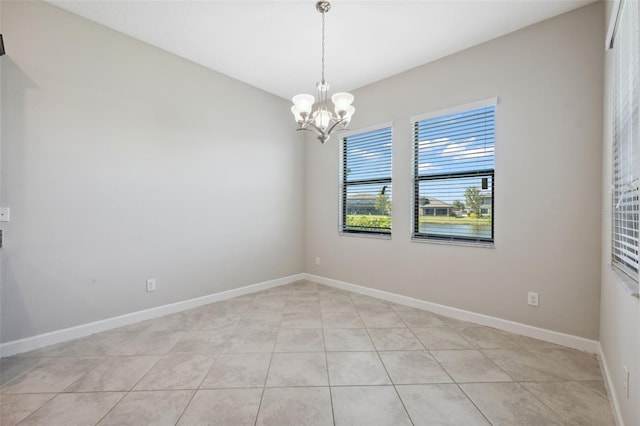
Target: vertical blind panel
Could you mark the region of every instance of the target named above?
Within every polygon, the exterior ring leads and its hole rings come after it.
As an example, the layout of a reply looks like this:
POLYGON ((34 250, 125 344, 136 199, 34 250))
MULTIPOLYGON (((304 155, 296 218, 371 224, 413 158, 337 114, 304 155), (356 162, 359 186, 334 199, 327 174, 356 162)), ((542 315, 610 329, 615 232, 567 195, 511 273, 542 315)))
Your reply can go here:
POLYGON ((383 128, 350 136, 343 139, 342 156, 343 163, 342 190, 342 217, 341 230, 349 232, 391 233, 391 203, 392 195, 391 178, 392 156, 392 131, 390 127, 383 128))
POLYGON ((638 1, 624 1, 614 40, 613 56, 614 68, 614 92, 613 171, 612 262, 637 279, 639 257, 638 253, 639 235, 638 161, 638 147, 640 119, 639 101, 640 93, 639 87, 638 22, 638 1))
POLYGON ((444 174, 450 171, 458 172, 494 169, 495 125, 495 105, 445 116, 419 121, 414 124, 415 158, 415 174, 422 176, 444 174))

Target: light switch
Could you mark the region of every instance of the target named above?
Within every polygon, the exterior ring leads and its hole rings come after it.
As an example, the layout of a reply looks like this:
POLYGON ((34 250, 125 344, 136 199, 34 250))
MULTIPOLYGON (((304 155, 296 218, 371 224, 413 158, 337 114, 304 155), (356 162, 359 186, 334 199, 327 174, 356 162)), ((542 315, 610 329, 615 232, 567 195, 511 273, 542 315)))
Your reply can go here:
POLYGON ((0 207, 0 222, 9 222, 10 216, 10 208, 8 207, 0 207))

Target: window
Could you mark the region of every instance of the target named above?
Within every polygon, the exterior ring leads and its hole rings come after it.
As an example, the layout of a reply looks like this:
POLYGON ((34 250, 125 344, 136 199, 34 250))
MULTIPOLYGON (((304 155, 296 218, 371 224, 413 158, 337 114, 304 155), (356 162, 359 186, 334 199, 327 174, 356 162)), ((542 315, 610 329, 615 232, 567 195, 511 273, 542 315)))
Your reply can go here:
POLYGON ((420 239, 490 244, 494 241, 494 149, 495 143, 494 128, 496 98, 444 112, 431 114, 413 118, 414 134, 414 188, 413 239, 420 239))
POLYGON ((638 9, 638 1, 622 1, 613 37, 613 126, 612 175, 613 179, 612 238, 612 263, 635 280, 638 280, 639 206, 638 189, 638 147, 640 123, 639 100, 639 80, 638 9))
POLYGON ((391 127, 378 128, 354 134, 342 138, 341 206, 341 231, 347 233, 391 234, 391 210, 392 188, 391 184, 392 132, 391 127))

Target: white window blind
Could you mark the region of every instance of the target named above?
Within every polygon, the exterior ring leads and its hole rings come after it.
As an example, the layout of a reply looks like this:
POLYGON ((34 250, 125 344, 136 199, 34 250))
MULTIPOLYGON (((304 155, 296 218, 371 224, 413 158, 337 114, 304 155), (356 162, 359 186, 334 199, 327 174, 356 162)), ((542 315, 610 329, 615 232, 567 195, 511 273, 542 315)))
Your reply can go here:
POLYGON ((342 139, 341 204, 341 231, 349 233, 362 233, 391 234, 391 206, 392 192, 391 177, 392 155, 392 127, 384 127, 348 136, 342 139))
POLYGON ((638 145, 640 125, 639 98, 639 85, 638 8, 638 1, 623 1, 621 4, 613 40, 613 165, 612 254, 612 263, 637 281, 638 277, 639 213, 638 182, 638 145))
POLYGON ((414 201, 413 238, 481 243, 491 243, 494 239, 494 191, 495 99, 470 106, 462 107, 455 112, 444 115, 429 116, 423 119, 413 119, 414 131, 414 201))

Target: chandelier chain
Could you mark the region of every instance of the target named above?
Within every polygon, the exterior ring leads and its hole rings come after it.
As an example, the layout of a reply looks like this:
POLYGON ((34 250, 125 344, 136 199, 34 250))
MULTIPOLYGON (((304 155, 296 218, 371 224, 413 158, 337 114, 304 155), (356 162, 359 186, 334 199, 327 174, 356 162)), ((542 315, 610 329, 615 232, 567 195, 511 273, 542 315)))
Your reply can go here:
POLYGON ((322 47, 321 45, 322 51, 322 71, 321 80, 322 84, 325 84, 325 13, 323 10, 322 15, 322 47))

